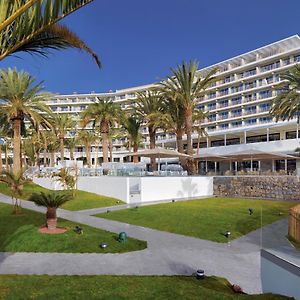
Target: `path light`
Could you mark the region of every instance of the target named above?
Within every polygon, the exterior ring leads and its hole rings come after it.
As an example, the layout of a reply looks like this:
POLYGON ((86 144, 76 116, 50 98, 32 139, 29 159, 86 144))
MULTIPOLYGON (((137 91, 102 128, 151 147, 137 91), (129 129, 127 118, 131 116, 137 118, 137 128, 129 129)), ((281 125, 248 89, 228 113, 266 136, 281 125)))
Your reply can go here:
POLYGON ((107 213, 111 212, 109 211, 111 210, 107 209, 107 213))
POLYGON ((175 199, 172 199, 172 203, 176 202, 175 201, 175 199))
POLYGON ((281 216, 284 214, 281 212, 279 212, 278 215, 281 216))
POLYGON ((74 231, 78 234, 83 234, 83 229, 81 227, 77 226, 76 225, 74 231))
POLYGON ((135 206, 135 209, 138 209, 138 206, 135 206))
POLYGON ((100 246, 100 248, 104 249, 108 247, 108 244, 106 243, 102 243, 98 246, 100 246))
POLYGON ((121 232, 120 234, 119 232, 119 236, 118 241, 122 243, 125 243, 127 240, 127 234, 125 232, 121 232))
POLYGON ((231 235, 231 232, 230 231, 226 231, 226 233, 224 234, 226 238, 228 238, 229 239, 231 235))
POLYGON ((199 279, 204 279, 205 275, 204 274, 204 270, 199 269, 199 270, 196 271, 196 278, 199 279))
POLYGON ((254 209, 250 208, 248 209, 249 211, 249 215, 252 215, 254 213, 254 209))

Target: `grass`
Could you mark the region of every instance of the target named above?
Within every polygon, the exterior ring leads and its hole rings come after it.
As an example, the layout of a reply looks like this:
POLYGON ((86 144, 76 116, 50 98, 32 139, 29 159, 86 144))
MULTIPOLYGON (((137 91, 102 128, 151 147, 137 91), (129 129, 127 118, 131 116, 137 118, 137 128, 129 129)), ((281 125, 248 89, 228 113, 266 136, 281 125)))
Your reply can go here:
POLYGON ((148 227, 164 231, 181 234, 218 242, 226 242, 227 238, 223 235, 227 230, 231 232, 231 238, 235 239, 261 227, 261 208, 262 210, 262 225, 267 225, 287 216, 288 214, 288 209, 297 204, 294 202, 286 202, 229 198, 210 198, 208 199, 170 203, 147 206, 111 212, 97 215, 98 217, 116 220, 122 222, 148 227), (248 208, 254 209, 253 215, 249 215, 248 208))
MULTIPOLYGON (((62 206, 62 208, 74 211, 88 209, 124 204, 123 202, 117 199, 96 194, 87 192, 81 190, 77 190, 74 199, 62 206)), ((38 185, 33 183, 28 183, 24 185, 22 199, 26 200, 34 192, 48 192, 51 191, 38 185)), ((11 195, 10 188, 4 183, 0 183, 0 193, 10 196, 11 195)))
POLYGON ((38 228, 45 223, 45 215, 40 213, 35 212, 23 209, 23 215, 12 215, 12 206, 7 204, 0 203, 0 252, 53 252, 76 253, 119 253, 146 249, 146 242, 130 238, 126 243, 120 243, 116 240, 117 234, 75 223, 61 219, 58 220, 59 227, 70 228, 65 234, 55 235, 42 234, 38 232, 38 228), (77 225, 81 226, 85 232, 79 236, 73 229, 77 225), (107 249, 102 249, 98 246, 101 242, 105 242, 109 245, 107 249))
POLYGON ((208 277, 201 281, 197 280, 193 277, 173 276, 144 276, 140 277, 134 276, 38 276, 16 275, 0 275, 0 299, 11 299, 15 300, 20 299, 104 299, 108 300, 117 299, 128 299, 132 300, 149 299, 163 300, 174 299, 208 299, 212 300, 229 299, 250 299, 273 300, 288 299, 287 297, 269 294, 257 295, 238 295, 233 293, 228 283, 225 279, 216 277, 208 277))

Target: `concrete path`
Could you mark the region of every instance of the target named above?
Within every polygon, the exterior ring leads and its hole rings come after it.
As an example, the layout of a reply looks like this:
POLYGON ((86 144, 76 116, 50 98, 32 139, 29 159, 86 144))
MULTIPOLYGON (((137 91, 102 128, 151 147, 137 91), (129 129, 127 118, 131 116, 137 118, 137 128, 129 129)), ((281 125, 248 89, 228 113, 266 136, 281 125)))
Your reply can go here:
MULTIPOLYGON (((53 253, 0 253, 0 274, 26 274, 73 275, 98 275, 102 274, 127 275, 190 275, 198 269, 204 269, 206 274, 219 276, 227 278, 230 282, 241 285, 247 293, 261 293, 260 265, 261 233, 263 232, 263 239, 267 247, 275 238, 285 244, 284 238, 287 228, 287 220, 280 221, 253 232, 228 244, 222 244, 185 236, 160 231, 142 227, 94 217, 83 213, 58 209, 58 216, 68 220, 117 233, 124 231, 131 237, 147 241, 149 247, 145 250, 120 254, 75 254, 53 253)), ((23 207, 41 212, 46 211, 42 208, 36 207, 32 202, 23 201, 23 207)), ((0 195, 0 202, 11 203, 10 197, 0 195)))

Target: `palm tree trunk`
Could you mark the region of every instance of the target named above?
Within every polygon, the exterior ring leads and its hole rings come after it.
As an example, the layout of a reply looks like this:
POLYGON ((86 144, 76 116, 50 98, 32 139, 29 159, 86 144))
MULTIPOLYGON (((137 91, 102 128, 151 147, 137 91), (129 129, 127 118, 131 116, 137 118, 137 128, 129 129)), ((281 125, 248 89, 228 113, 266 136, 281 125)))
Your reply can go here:
POLYGON ((57 225, 57 219, 56 212, 56 208, 52 208, 48 207, 47 210, 46 216, 47 220, 47 226, 49 230, 55 230, 57 225))
POLYGON ((64 159, 64 135, 61 134, 59 137, 60 141, 60 158, 62 162, 64 159))
POLYGON ((110 158, 110 162, 114 161, 113 160, 113 146, 112 141, 113 140, 109 139, 109 146, 110 158))
POLYGON ((187 154, 191 156, 193 155, 193 151, 192 136, 192 128, 193 124, 192 115, 192 109, 189 107, 185 109, 185 124, 187 139, 187 154))
POLYGON ((102 144, 103 158, 103 162, 108 162, 108 148, 109 140, 108 136, 109 128, 109 124, 106 122, 102 122, 101 127, 102 144))
POLYGON ((182 138, 183 134, 183 130, 184 129, 181 128, 177 129, 176 133, 176 137, 177 149, 179 153, 184 153, 183 144, 182 138))
POLYGON ((14 174, 17 174, 21 169, 21 159, 20 161, 21 153, 21 119, 16 118, 12 120, 13 130, 13 170, 14 174))
POLYGON ((70 150, 70 159, 73 160, 74 160, 74 148, 72 147, 68 150, 70 150))
POLYGON ((86 154, 87 164, 90 169, 91 167, 91 151, 90 151, 91 149, 90 144, 86 144, 85 147, 86 154))
POLYGON ((51 151, 50 154, 50 167, 54 167, 55 163, 55 155, 54 151, 51 151))
POLYGON ((96 159, 95 166, 97 169, 98 165, 98 161, 99 153, 100 141, 100 137, 97 143, 96 144, 96 148, 97 146, 96 151, 96 159))
POLYGON ((43 162, 45 168, 47 165, 47 142, 45 138, 44 142, 43 157, 43 162))
MULTIPOLYGON (((138 145, 139 144, 135 143, 133 145, 133 152, 137 152, 138 150, 138 145)), ((136 155, 133 156, 133 161, 134 163, 138 163, 139 161, 138 160, 138 156, 136 155)))
MULTIPOLYGON (((156 135, 156 130, 151 126, 149 127, 148 128, 150 140, 150 149, 154 149, 156 145, 155 141, 156 135)), ((156 162, 155 157, 151 157, 151 159, 150 168, 152 172, 155 170, 156 170, 156 162)))
POLYGON ((5 151, 5 159, 6 171, 8 172, 9 171, 9 167, 8 154, 8 144, 6 140, 5 151))
POLYGON ((201 140, 200 134, 198 134, 197 145, 197 155, 199 155, 200 149, 200 138, 201 140))

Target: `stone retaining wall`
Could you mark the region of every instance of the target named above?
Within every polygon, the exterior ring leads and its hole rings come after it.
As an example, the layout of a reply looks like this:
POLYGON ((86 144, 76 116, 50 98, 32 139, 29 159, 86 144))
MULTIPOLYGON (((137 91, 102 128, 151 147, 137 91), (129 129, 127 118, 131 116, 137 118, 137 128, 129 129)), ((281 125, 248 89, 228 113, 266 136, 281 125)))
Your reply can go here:
POLYGON ((213 182, 214 195, 218 196, 237 197, 248 197, 283 200, 296 201, 300 201, 300 182, 298 177, 294 176, 215 176, 213 182))

